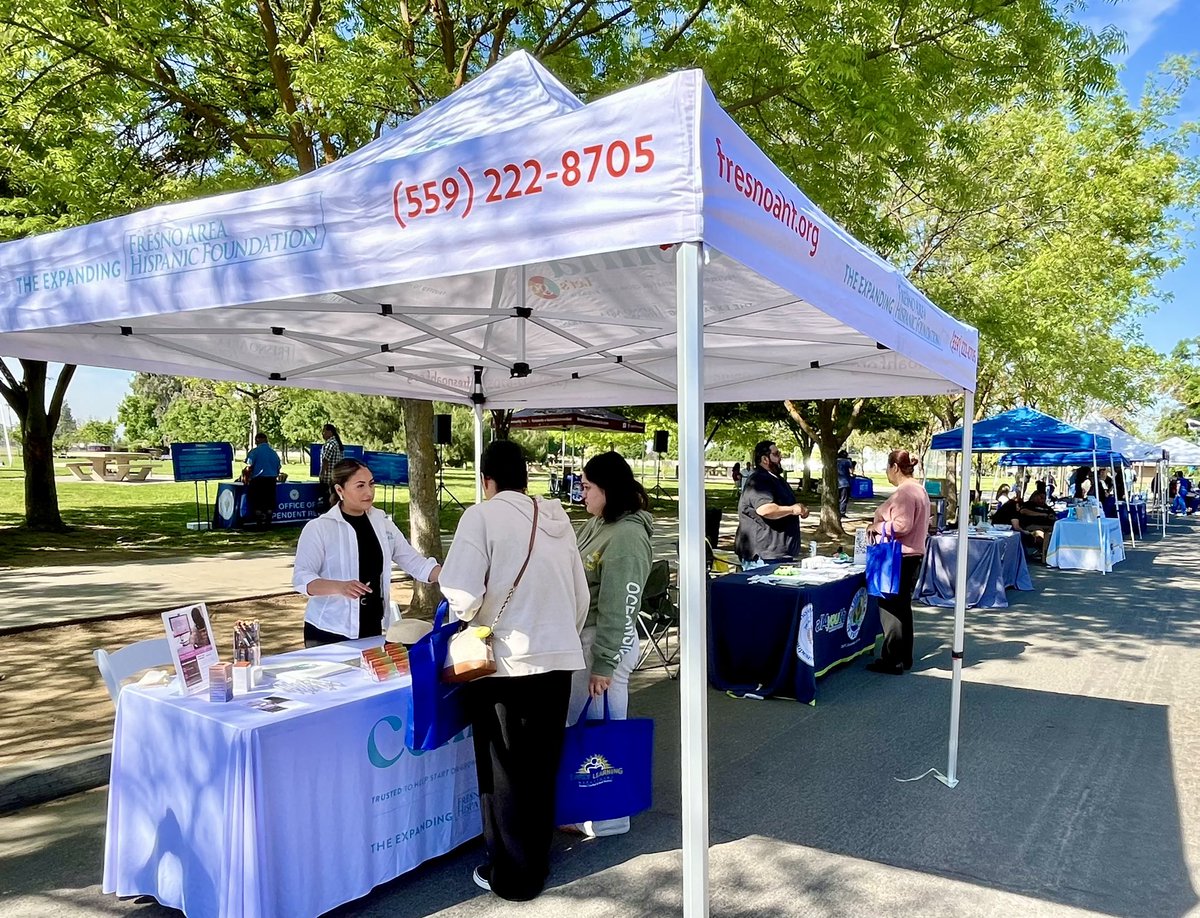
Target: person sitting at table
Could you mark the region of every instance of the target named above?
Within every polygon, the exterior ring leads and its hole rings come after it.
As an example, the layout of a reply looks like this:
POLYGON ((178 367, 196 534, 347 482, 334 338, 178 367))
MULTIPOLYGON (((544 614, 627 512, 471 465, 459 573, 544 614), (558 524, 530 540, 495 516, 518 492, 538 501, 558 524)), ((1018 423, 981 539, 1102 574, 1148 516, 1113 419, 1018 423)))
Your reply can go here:
POLYGON ((527 467, 519 445, 498 439, 484 449, 479 466, 486 499, 463 512, 446 559, 440 585, 454 617, 491 629, 496 673, 463 685, 464 706, 472 726, 478 787, 487 862, 474 868, 472 882, 506 900, 528 900, 540 895, 548 876, 555 821, 556 775, 562 754, 573 673, 586 667, 580 638, 589 610, 589 587, 570 521, 558 500, 527 497, 527 467))
POLYGON ((791 488, 782 478, 782 456, 774 440, 764 440, 756 444, 754 452, 755 469, 745 482, 738 506, 738 526, 735 538, 735 550, 739 558, 745 562, 757 559, 764 562, 792 560, 799 556, 801 545, 799 520, 810 515, 807 506, 798 502, 791 488))
POLYGON ((1010 486, 1006 483, 1002 483, 997 489, 995 496, 995 501, 998 508, 1002 506, 1012 499, 1010 486))
POLYGON ((907 450, 892 450, 888 457, 887 478, 896 490, 878 509, 867 531, 869 535, 881 536, 885 523, 889 531, 901 544, 902 559, 899 593, 879 598, 879 610, 884 636, 880 658, 865 667, 871 672, 900 675, 913 666, 914 629, 912 605, 912 595, 925 551, 929 525, 930 501, 924 486, 913 478, 916 462, 907 450))
POLYGON ((394 562, 418 581, 438 583, 441 567, 435 558, 420 556, 384 511, 373 506, 375 482, 369 467, 356 459, 342 459, 332 470, 334 504, 327 512, 305 524, 299 539, 294 567, 293 586, 300 594, 309 597, 304 620, 304 640, 306 648, 381 634, 384 615, 390 604, 391 567, 394 562))
POLYGON ((1035 491, 1024 504, 1012 524, 1013 528, 1021 533, 1023 545, 1028 549, 1034 549, 1036 560, 1045 562, 1045 551, 1049 536, 1057 520, 1057 514, 1047 505, 1045 491, 1035 491))
POLYGON ((1007 527, 1016 519, 1018 515, 1023 503, 1019 497, 1011 497, 1000 505, 991 517, 992 525, 1007 527))
POLYGON ((255 528, 270 529, 276 506, 276 486, 281 467, 279 456, 269 444, 267 436, 260 432, 255 437, 256 446, 247 453, 246 462, 250 477, 247 486, 247 496, 255 528))

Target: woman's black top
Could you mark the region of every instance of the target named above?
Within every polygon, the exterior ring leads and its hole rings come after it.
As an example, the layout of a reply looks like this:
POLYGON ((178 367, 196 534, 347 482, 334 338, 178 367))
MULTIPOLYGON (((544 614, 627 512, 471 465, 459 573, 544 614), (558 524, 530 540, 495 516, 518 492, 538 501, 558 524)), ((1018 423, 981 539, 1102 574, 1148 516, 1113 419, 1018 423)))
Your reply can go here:
POLYGON ((366 513, 355 516, 343 512, 343 517, 354 529, 357 541, 359 563, 358 579, 369 587, 371 592, 359 599, 360 622, 359 627, 359 637, 376 636, 382 634, 383 607, 381 589, 381 580, 384 562, 382 550, 377 536, 366 513))

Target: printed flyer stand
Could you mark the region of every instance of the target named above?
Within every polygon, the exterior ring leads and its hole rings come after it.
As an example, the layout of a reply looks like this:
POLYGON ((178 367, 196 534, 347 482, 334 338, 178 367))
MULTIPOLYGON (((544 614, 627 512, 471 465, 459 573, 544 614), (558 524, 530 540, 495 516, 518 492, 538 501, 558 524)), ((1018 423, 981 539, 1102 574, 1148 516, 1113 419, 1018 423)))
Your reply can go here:
POLYGON ((180 693, 189 695, 203 692, 208 688, 209 668, 220 661, 205 603, 197 603, 161 613, 177 675, 179 679, 180 693))

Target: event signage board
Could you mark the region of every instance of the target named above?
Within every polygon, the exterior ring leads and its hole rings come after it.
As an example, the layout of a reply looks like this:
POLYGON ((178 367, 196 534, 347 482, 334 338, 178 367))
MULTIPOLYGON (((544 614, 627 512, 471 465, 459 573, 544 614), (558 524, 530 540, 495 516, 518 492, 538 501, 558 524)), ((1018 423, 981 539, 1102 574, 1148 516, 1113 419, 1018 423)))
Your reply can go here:
MULTIPOLYGON (((310 444, 309 449, 310 464, 309 473, 314 478, 318 478, 320 473, 320 457, 322 444, 310 444)), ((343 445, 343 458, 351 458, 364 461, 364 447, 360 445, 348 445, 343 445)))
MULTIPOLYGON (((318 516, 317 501, 321 487, 318 482, 282 482, 276 484, 276 507, 272 519, 272 526, 300 525, 318 516)), ((240 528, 250 524, 254 519, 250 509, 247 488, 239 482, 218 484, 213 523, 215 528, 240 528)))
POLYGON ((191 443, 173 443, 170 448, 174 481, 200 481, 226 479, 233 477, 233 464, 234 452, 232 444, 225 442, 195 442, 191 443))
POLYGON ((364 451, 363 460, 371 471, 377 485, 396 486, 407 486, 409 482, 409 473, 408 458, 406 454, 372 451, 364 451))

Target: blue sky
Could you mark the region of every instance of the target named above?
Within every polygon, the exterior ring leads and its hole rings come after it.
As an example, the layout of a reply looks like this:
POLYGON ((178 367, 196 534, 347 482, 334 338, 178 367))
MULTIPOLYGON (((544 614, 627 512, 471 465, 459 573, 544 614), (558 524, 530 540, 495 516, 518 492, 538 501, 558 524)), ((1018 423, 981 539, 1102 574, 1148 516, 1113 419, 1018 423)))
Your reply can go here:
MULTIPOLYGON (((1147 76, 1155 71, 1166 57, 1173 54, 1200 55, 1200 0, 1137 0, 1116 4, 1093 0, 1077 17, 1096 29, 1111 22, 1127 34, 1128 51, 1123 62, 1122 82, 1132 99, 1139 98, 1147 76)), ((1179 339, 1200 334, 1196 298, 1200 288, 1200 233, 1193 231, 1190 236, 1192 247, 1187 253, 1187 263, 1163 279, 1162 289, 1174 299, 1161 301, 1156 312, 1144 318, 1142 328, 1147 343, 1158 350, 1169 351, 1179 339)), ((126 393, 130 374, 120 371, 80 367, 70 388, 67 399, 77 420, 115 418, 117 405, 126 393)), ((1200 121, 1200 86, 1195 86, 1185 101, 1183 117, 1200 121)))

